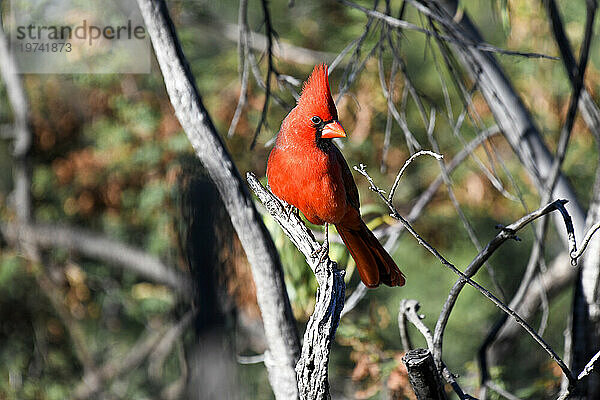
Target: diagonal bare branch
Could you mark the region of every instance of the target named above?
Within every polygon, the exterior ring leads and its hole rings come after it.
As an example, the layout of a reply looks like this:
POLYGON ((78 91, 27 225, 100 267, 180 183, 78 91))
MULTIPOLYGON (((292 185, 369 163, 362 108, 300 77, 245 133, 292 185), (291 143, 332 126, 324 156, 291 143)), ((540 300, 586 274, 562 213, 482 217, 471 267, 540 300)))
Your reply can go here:
POLYGON ((392 203, 383 195, 384 191, 377 187, 362 163, 359 167, 353 167, 368 180, 371 190, 375 191, 387 206, 390 211, 390 216, 400 221, 416 240, 438 259, 442 264, 459 276, 459 280, 455 283, 439 317, 434 334, 434 356, 438 365, 442 366, 441 348, 443 333, 447 320, 459 293, 464 285, 468 284, 476 289, 504 312, 508 314, 542 347, 561 369, 569 381, 569 386, 575 385, 575 378, 573 374, 563 361, 556 353, 535 331, 526 321, 485 288, 471 279, 476 272, 495 251, 503 243, 508 240, 517 238, 516 233, 534 220, 556 210, 564 209, 565 200, 557 200, 527 215, 510 225, 501 228, 501 230, 475 258, 463 273, 440 254, 435 248, 425 241, 399 213, 392 203))
POLYGON ((0 230, 4 236, 13 241, 28 241, 42 248, 61 248, 77 252, 83 255, 117 265, 134 272, 149 280, 169 286, 188 298, 192 296, 192 289, 191 278, 186 274, 166 265, 159 259, 149 254, 145 251, 95 233, 79 228, 67 226, 40 224, 21 225, 6 223, 0 223, 0 230))
POLYGON ((281 264, 275 247, 260 217, 237 169, 225 147, 203 103, 181 46, 164 0, 138 0, 138 4, 153 46, 169 97, 177 116, 197 155, 215 183, 250 263, 257 291, 257 298, 264 322, 267 342, 269 346, 267 368, 271 385, 278 399, 289 399, 297 396, 296 376, 294 366, 300 352, 300 341, 285 286, 281 264))
POLYGON ((316 277, 319 285, 317 291, 315 309, 309 320, 304 336, 301 356, 296 366, 300 399, 324 399, 329 398, 328 365, 332 343, 339 323, 341 313, 344 306, 345 285, 344 278, 344 271, 338 270, 336 263, 320 254, 321 247, 314 238, 311 232, 295 213, 287 211, 279 199, 268 190, 262 186, 254 174, 247 173, 248 184, 273 217, 279 224, 285 233, 303 255, 316 277))

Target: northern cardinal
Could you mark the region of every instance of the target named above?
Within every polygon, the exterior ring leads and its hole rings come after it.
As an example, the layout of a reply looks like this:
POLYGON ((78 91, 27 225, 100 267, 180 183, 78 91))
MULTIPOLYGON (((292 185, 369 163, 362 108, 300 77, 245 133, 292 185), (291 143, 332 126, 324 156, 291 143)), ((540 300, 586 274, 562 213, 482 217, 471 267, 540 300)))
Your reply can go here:
POLYGON ((402 286, 405 282, 405 278, 390 256, 367 227, 361 217, 359 209, 359 194, 351 172, 342 154, 332 141, 333 138, 345 137, 346 133, 338 120, 337 110, 331 94, 328 79, 328 69, 326 65, 317 65, 303 87, 302 93, 297 103, 284 120, 267 163, 267 176, 269 185, 273 193, 281 199, 300 210, 311 223, 319 225, 326 223, 334 224, 355 262, 362 281, 368 288, 374 288, 383 283, 389 286, 402 286))

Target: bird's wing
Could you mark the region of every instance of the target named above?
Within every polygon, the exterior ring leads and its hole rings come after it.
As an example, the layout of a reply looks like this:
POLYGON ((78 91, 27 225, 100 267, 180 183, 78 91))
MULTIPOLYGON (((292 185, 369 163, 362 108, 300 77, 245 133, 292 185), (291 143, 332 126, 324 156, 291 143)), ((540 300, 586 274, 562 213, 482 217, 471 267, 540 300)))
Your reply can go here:
POLYGON ((360 206, 358 190, 354 180, 350 169, 345 159, 339 149, 335 145, 332 146, 335 157, 340 168, 345 190, 348 203, 354 208, 358 211, 360 206))

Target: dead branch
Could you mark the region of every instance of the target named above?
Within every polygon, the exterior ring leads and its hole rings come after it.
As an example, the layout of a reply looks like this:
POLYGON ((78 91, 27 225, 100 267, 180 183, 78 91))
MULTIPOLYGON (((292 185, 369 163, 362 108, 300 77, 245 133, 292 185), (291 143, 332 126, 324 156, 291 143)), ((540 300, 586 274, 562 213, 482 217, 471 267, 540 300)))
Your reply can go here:
MULTIPOLYGON (((568 76, 573 86, 575 86, 576 79, 576 75, 578 68, 577 63, 573 54, 571 46, 565 33, 564 26, 559 13, 555 0, 543 0, 542 2, 546 8, 553 34, 561 54, 561 58, 568 76)), ((600 110, 585 87, 583 87, 579 100, 579 109, 588 127, 595 137, 597 141, 600 140, 600 110)))
POLYGON ((298 381, 298 387, 301 399, 329 399, 328 367, 331 347, 340 318, 344 303, 345 287, 343 276, 343 271, 337 269, 337 264, 326 257, 320 255, 321 246, 313 237, 311 232, 296 214, 288 212, 278 198, 262 186, 253 173, 247 173, 248 184, 273 217, 279 224, 285 233, 304 256, 308 264, 315 274, 319 286, 317 290, 315 309, 309 320, 305 333, 301 356, 296 366, 298 381))
MULTIPOLYGON (((319 63, 332 61, 337 55, 332 53, 314 50, 307 48, 294 45, 288 42, 278 40, 273 49, 273 54, 275 58, 294 63, 313 66, 319 63)), ((240 28, 237 24, 225 23, 219 27, 219 34, 232 41, 238 41, 240 28)), ((267 37, 263 34, 254 31, 250 31, 250 47, 256 51, 263 51, 267 46, 267 37)))
POLYGON ((428 349, 419 348, 408 352, 401 358, 407 368, 409 380, 418 400, 443 400, 447 399, 444 389, 432 356, 428 349))
MULTIPOLYGON (((14 163, 13 172, 13 181, 12 206, 15 211, 17 224, 29 224, 34 218, 31 192, 32 180, 30 160, 30 152, 33 141, 33 133, 30 126, 29 113, 29 105, 24 87, 2 26, 0 26, 0 73, 5 83, 8 97, 14 115, 13 154, 14 163)), ((69 311, 62 302, 60 290, 49 278, 45 269, 43 257, 37 244, 25 237, 20 240, 15 240, 15 245, 22 250, 26 257, 38 285, 42 292, 46 296, 65 328, 73 345, 75 355, 86 372, 95 370, 95 363, 86 345, 84 331, 81 325, 71 315, 69 311)))
MULTIPOLYGON (((406 327, 406 319, 408 319, 419 331, 424 337, 428 346, 427 353, 427 357, 431 357, 431 350, 433 347, 433 338, 430 329, 421 321, 425 316, 417 313, 420 307, 419 301, 403 299, 400 304, 398 319, 402 342, 406 352, 412 351, 410 341, 406 327)), ((432 393, 436 393, 439 383, 439 371, 443 374, 442 375, 451 386, 460 399, 470 399, 472 396, 465 394, 455 378, 455 375, 450 372, 446 365, 442 364, 440 370, 437 369, 434 362, 435 375, 436 379, 429 378, 420 384, 418 388, 413 387, 418 399, 423 387, 429 388, 432 393)), ((426 349, 416 349, 417 354, 426 349)), ((418 379, 418 374, 424 371, 415 371, 418 379)))
POLYGON ((418 314, 420 307, 419 301, 414 300, 409 300, 403 299, 400 304, 399 314, 404 315, 420 332, 426 340, 428 349, 431 350, 433 349, 433 337, 431 331, 422 321, 423 315, 418 314))
POLYGON ((270 382, 278 399, 288 399, 297 397, 296 376, 294 366, 300 351, 300 345, 297 330, 283 279, 283 273, 276 249, 233 162, 222 141, 203 103, 180 44, 166 5, 163 0, 138 0, 138 4, 154 48, 155 53, 162 72, 168 94, 177 116, 197 155, 215 183, 250 263, 257 291, 257 299, 262 314, 269 351, 266 364, 270 382))
POLYGON ((408 334, 407 317, 407 309, 404 303, 408 300, 403 299, 401 301, 398 316, 398 324, 399 330, 402 346, 404 351, 407 352, 413 348, 409 333, 408 334))
MULTIPOLYGON (((525 106, 519 96, 492 53, 483 51, 475 47, 463 45, 457 42, 451 42, 463 67, 471 76, 479 88, 505 137, 526 168, 533 181, 541 193, 545 185, 553 160, 529 111, 525 106)), ((420 4, 428 9, 431 14, 435 15, 436 21, 443 21, 442 27, 448 35, 454 35, 458 31, 462 32, 476 42, 484 42, 478 30, 469 18, 467 13, 463 12, 454 20, 458 5, 457 0, 421 0, 420 4)), ((585 212, 578 202, 576 194, 566 178, 560 172, 554 193, 556 197, 568 199, 570 203, 570 214, 574 221, 576 235, 580 236, 584 226, 585 212)), ((555 217, 555 225, 560 223, 555 217)))
MULTIPOLYGON (((559 210, 565 200, 558 200, 529 214, 512 224, 501 228, 502 229, 473 260, 465 270, 464 276, 469 278, 475 275, 484 263, 497 249, 502 244, 507 240, 517 238, 516 233, 534 220, 555 210, 559 210)), ((434 335, 434 356, 436 360, 441 360, 443 335, 448 320, 451 312, 460 292, 466 283, 462 275, 459 280, 453 286, 439 316, 434 335)), ((519 322, 533 337, 551 356, 561 367, 565 371, 565 375, 569 376, 570 371, 562 364, 562 360, 554 358, 553 353, 550 348, 531 328, 526 326, 519 322)), ((512 309, 509 314, 516 314, 512 309)), ((525 322, 519 317, 523 323, 525 322)))
POLYGON ((8 100, 13 112, 14 122, 12 127, 13 149, 14 166, 13 175, 14 188, 11 195, 13 206, 20 221, 29 222, 32 216, 31 203, 31 169, 29 163, 29 155, 34 136, 31 131, 29 117, 29 103, 23 85, 22 79, 18 72, 16 62, 9 48, 9 42, 4 31, 4 27, 0 25, 0 73, 5 84, 8 100))
POLYGON ((276 34, 272 25, 269 7, 268 8, 267 0, 261 0, 261 4, 264 17, 266 43, 267 71, 265 81, 265 97, 259 122, 255 130, 253 138, 250 146, 250 150, 254 148, 257 139, 262 129, 266 124, 267 113, 269 106, 269 102, 271 95, 271 74, 277 75, 274 65, 274 55, 273 50, 274 48, 273 39, 276 34))
POLYGON ((586 365, 582 371, 578 376, 578 380, 582 379, 591 373, 594 369, 598 360, 599 358, 600 360, 600 351, 598 351, 590 360, 586 365))
MULTIPOLYGON (((499 133, 498 127, 494 126, 482 132, 466 146, 446 165, 447 173, 450 174, 480 145, 486 140, 499 133)), ((417 199, 406 218, 410 222, 414 222, 420 216, 439 188, 443 183, 443 179, 441 173, 417 199)), ((405 229, 403 224, 399 223, 374 232, 378 237, 386 235, 388 236, 385 246, 390 245, 398 240, 399 237, 405 229)))
POLYGON ((370 17, 378 19, 383 21, 390 26, 397 28, 407 29, 419 32, 431 36, 438 37, 448 42, 471 47, 480 51, 531 58, 542 58, 554 60, 558 59, 557 57, 531 52, 524 52, 502 49, 487 43, 475 41, 464 35, 457 37, 449 35, 444 35, 419 27, 419 26, 403 20, 397 19, 389 15, 384 14, 376 10, 370 10, 357 4, 351 2, 347 0, 339 0, 341 3, 358 10, 370 17))
POLYGON ((480 252, 467 268, 466 273, 462 272, 442 256, 435 248, 425 241, 399 213, 392 203, 385 196, 383 190, 376 186, 373 180, 366 171, 364 165, 360 163, 360 167, 353 167, 366 178, 370 185, 370 189, 377 193, 390 210, 390 216, 402 222, 405 227, 417 240, 424 247, 431 253, 445 266, 457 274, 459 278, 449 296, 436 325, 434 337, 434 356, 440 368, 442 364, 441 355, 441 345, 444 328, 459 291, 467 283, 476 289, 504 312, 510 315, 548 354, 557 364, 568 379, 570 388, 575 385, 575 378, 570 370, 563 361, 547 343, 516 313, 485 288, 471 279, 472 274, 476 272, 498 247, 507 240, 517 238, 516 232, 536 219, 553 211, 560 210, 566 226, 572 230, 572 224, 567 219, 568 215, 564 209, 565 200, 557 200, 523 217, 511 225, 501 228, 501 232, 480 252))
POLYGON ((242 113, 242 111, 247 102, 247 94, 248 86, 249 66, 247 61, 249 49, 249 30, 247 20, 247 10, 248 0, 241 0, 239 6, 238 17, 239 29, 237 30, 238 54, 238 67, 240 71, 240 78, 241 84, 240 93, 237 105, 228 130, 228 137, 233 136, 242 113))
POLYGON ((368 289, 361 281, 356 288, 352 293, 347 299, 345 303, 344 307, 341 313, 340 318, 344 317, 347 313, 354 309, 361 299, 366 295, 368 289))
POLYGON ((12 223, 0 223, 0 232, 8 239, 14 242, 30 242, 42 248, 60 248, 77 252, 85 256, 104 261, 134 272, 145 278, 158 283, 167 285, 186 297, 190 297, 192 293, 192 287, 191 278, 172 267, 165 265, 162 261, 142 250, 125 244, 102 235, 79 228, 62 225, 37 224, 19 225, 12 223))

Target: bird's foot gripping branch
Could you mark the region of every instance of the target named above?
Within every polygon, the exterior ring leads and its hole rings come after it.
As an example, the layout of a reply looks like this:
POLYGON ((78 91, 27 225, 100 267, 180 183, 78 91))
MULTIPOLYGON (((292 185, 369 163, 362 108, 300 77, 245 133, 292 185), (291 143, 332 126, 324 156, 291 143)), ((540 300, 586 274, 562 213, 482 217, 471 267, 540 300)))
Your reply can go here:
POLYGON ((300 399, 320 399, 329 397, 328 369, 331 347, 338 325, 344 304, 345 292, 344 271, 337 268, 337 264, 328 257, 324 257, 320 255, 321 246, 314 238, 311 232, 296 214, 287 212, 281 201, 260 183, 254 174, 247 172, 247 180, 250 187, 272 216, 278 223, 289 238, 303 255, 316 277, 319 286, 317 290, 315 310, 310 318, 305 332, 301 355, 296 366, 300 399))

